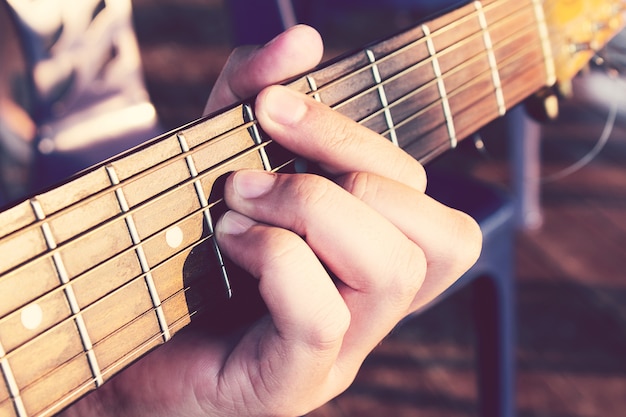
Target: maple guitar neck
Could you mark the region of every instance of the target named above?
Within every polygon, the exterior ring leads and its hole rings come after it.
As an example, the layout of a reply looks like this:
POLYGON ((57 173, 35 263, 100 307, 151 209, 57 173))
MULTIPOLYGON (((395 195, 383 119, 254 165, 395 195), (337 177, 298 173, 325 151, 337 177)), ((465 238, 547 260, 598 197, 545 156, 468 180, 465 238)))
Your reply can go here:
MULTIPOLYGON (((225 208, 216 181, 225 174, 244 167, 287 172, 295 170, 294 156, 269 139, 256 123, 251 100, 182 127, 89 170, 59 186, 0 212, 0 417, 52 415, 95 388, 142 355, 166 341, 193 319, 201 309, 210 309, 220 301, 239 296, 236 276, 221 256, 213 235, 213 221, 225 208)), ((422 162, 429 161, 544 86, 551 86, 556 80, 555 62, 542 3, 538 0, 489 0, 469 4, 407 31, 342 58, 287 83, 293 89, 308 94, 394 142, 422 162)))

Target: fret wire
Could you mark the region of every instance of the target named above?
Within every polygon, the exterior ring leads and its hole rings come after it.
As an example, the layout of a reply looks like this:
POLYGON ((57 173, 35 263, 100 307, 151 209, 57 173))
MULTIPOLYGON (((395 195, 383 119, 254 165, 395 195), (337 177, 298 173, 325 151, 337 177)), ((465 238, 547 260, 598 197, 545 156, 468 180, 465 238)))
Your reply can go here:
MULTIPOLYGON (((106 378, 110 374, 111 376, 144 354, 151 344, 159 339, 163 339, 162 333, 158 333, 153 335, 139 346, 135 348, 125 356, 120 359, 104 370, 103 374, 106 378)), ((74 390, 68 393, 40 413, 42 415, 47 415, 48 413, 55 412, 72 402, 74 397, 92 385, 93 381, 87 381, 77 386, 74 390)), ((170 332, 174 333, 184 327, 186 319, 191 319, 194 315, 198 314, 200 310, 191 312, 175 321, 169 327, 170 332)))
MULTIPOLYGON (((311 92, 318 93, 332 87, 338 83, 346 80, 354 75, 351 71, 327 83, 320 87, 316 85, 315 80, 310 76, 306 76, 307 81, 309 84, 311 92)), ((414 47, 427 42, 426 37, 423 37, 400 47, 377 59, 378 64, 384 62, 414 47)), ((475 17, 476 17, 476 12, 471 12, 459 19, 432 32, 433 37, 443 32, 450 31, 455 27, 475 17)), ((501 1, 496 1, 483 7, 485 11, 496 7, 503 7, 502 3, 512 2, 514 0, 503 0, 501 1)), ((425 63, 430 62, 428 58, 421 62, 425 63)), ((360 69, 367 69, 371 64, 362 68, 360 69)), ((510 17, 512 15, 508 15, 506 18, 510 17)), ((513 13, 517 13, 520 9, 513 13)), ((320 101, 318 97, 316 101, 320 101)))
MULTIPOLYGON (((38 339, 69 320, 75 320, 78 313, 73 313, 73 315, 61 321, 22 345, 12 350, 8 355, 13 355, 22 348, 38 339)), ((101 299, 96 301, 83 309, 82 311, 86 312, 100 301, 105 299, 110 296, 127 287, 138 280, 146 279, 146 274, 151 273, 143 271, 144 273, 129 281, 101 299)), ((189 246, 181 249, 177 253, 196 247, 213 238, 213 231, 208 236, 195 242, 189 246)), ((269 140, 261 144, 253 146, 247 149, 240 157, 253 152, 257 152, 262 148, 273 142, 269 140)), ((193 212, 171 225, 174 226, 193 216, 198 214, 204 210, 200 209, 193 212)), ((70 286, 70 282, 66 282, 65 284, 43 295, 48 295, 61 290, 65 290, 70 286)), ((132 250, 136 250, 142 242, 138 242, 123 252, 115 256, 118 256, 132 250)), ((157 265, 156 266, 164 265, 173 258, 177 254, 174 254, 157 265)), ((209 209, 223 200, 219 199, 207 206, 209 209)), ((117 177, 114 171, 111 171, 112 181, 115 181, 117 177)), ((218 168, 214 168, 201 175, 209 175, 213 170, 218 168)), ((0 319, 0 323, 6 319, 11 313, 0 319)), ((73 280, 80 279, 82 275, 73 280)), ((149 268, 146 262, 146 268, 149 268)))
MULTIPOLYGON (((273 142, 269 140, 261 144, 252 146, 239 156, 242 157, 250 153, 256 152, 273 142)), ((206 210, 201 209, 192 212, 171 225, 170 226, 175 226, 184 221, 206 210)), ((110 258, 107 261, 114 259, 115 257, 123 255, 131 251, 137 251, 137 247, 141 243, 139 242, 110 258)), ((49 295, 59 291, 64 291, 70 283, 66 278, 66 283, 42 295, 43 296, 49 295)), ((12 314, 29 304, 26 304, 0 318, 0 324, 12 314)), ((220 165, 207 171, 200 175, 200 178, 206 175, 210 175, 213 171, 221 166, 220 165)), ((207 205, 208 210, 222 201, 221 197, 214 202, 207 205)), ((144 279, 143 274, 124 284, 124 286, 117 288, 119 289, 133 282, 137 279, 144 279)), ((73 278, 72 282, 77 282, 84 276, 87 271, 85 271, 78 276, 73 278)), ((199 244, 212 237, 213 233, 212 229, 209 235, 206 239, 199 240, 195 243, 199 244)), ((110 175, 113 175, 113 182, 117 177, 114 171, 111 171, 110 175)), ((173 257, 171 257, 158 264, 161 265, 173 257)), ((177 253, 190 248, 190 247, 180 249, 177 253)), ((153 236, 143 242, 147 242, 155 237, 153 236)), ((131 230, 131 234, 136 235, 136 231, 134 234, 131 230)), ((282 168, 282 166, 275 169, 274 170, 282 168)), ((132 209, 127 213, 127 214, 131 213, 132 209)), ((130 228, 133 229, 132 222, 130 228)), ((86 311, 89 307, 83 309, 86 311)), ((146 268, 148 268, 146 260, 146 268)), ((145 256, 143 258, 145 262, 145 256)))
MULTIPOLYGON (((219 140, 224 137, 226 137, 242 129, 246 129, 250 127, 252 123, 241 125, 232 130, 219 135, 209 141, 199 146, 208 146, 214 140, 219 140)), ((138 179, 150 173, 159 168, 162 164, 158 164, 128 179, 138 179)), ((415 44, 415 42, 400 48, 393 53, 387 55, 378 61, 380 62, 389 57, 396 54, 400 51, 409 47, 410 46, 415 44)), ((317 86, 315 84, 315 80, 311 77, 306 77, 313 90, 317 90, 317 86)), ((94 198, 98 198, 103 192, 96 193, 83 201, 85 203, 94 198)), ((485 6, 485 10, 491 7, 495 7, 496 3, 493 3, 485 6)), ((62 210, 48 217, 51 219, 64 210, 62 210)), ((441 28, 437 31, 441 31, 449 27, 447 25, 441 28)), ((172 160, 178 160, 178 155, 172 158, 172 160)), ((30 260, 32 261, 40 258, 42 256, 39 256, 30 260)), ((33 224, 32 227, 37 227, 37 224, 33 224)), ((70 243, 70 239, 64 244, 70 243)), ((416 42, 424 41, 421 39, 416 42)), ((68 206, 72 208, 76 206, 68 206)), ((18 266, 14 269, 20 268, 18 266)), ((11 272, 10 270, 5 272, 11 272)), ((327 88, 328 86, 322 87, 327 88)))
POLYGON ((475 1, 474 4, 478 12, 479 23, 483 32, 483 36, 489 62, 492 72, 492 78, 495 89, 495 93, 498 106, 499 115, 503 116, 507 110, 504 98, 495 55, 491 38, 488 27, 488 25, 481 1, 475 1))
MULTIPOLYGON (((135 248, 136 253, 141 269, 144 274, 145 281, 152 304, 154 307, 157 320, 160 327, 163 333, 164 341, 168 341, 171 337, 169 333, 166 321, 161 305, 161 301, 155 286, 150 267, 147 261, 143 247, 132 216, 129 212, 129 208, 124 194, 122 188, 116 188, 116 195, 128 229, 131 240, 135 248)), ((109 176, 112 186, 118 186, 120 182, 116 172, 112 165, 108 164, 105 168, 109 176)))
POLYGON ((282 167, 277 168, 280 169, 282 167))
MULTIPOLYGON (((118 219, 118 217, 113 217, 90 230, 83 232, 59 245, 54 242, 49 242, 54 248, 8 270, 2 273, 11 273, 26 267, 33 262, 48 256, 58 256, 59 251, 65 246, 70 244, 78 237, 97 232, 98 229, 118 219)), ((131 214, 145 205, 157 201, 166 194, 162 194, 154 198, 149 202, 145 202, 132 208, 128 208, 128 205, 120 197, 122 182, 117 181, 117 185, 105 190, 92 195, 87 198, 82 202, 75 205, 69 206, 52 215, 46 217, 47 221, 53 219, 66 209, 73 208, 82 204, 87 204, 92 200, 99 197, 106 192, 114 192, 119 204, 120 200, 127 214, 131 214)), ((250 127, 252 123, 245 123, 225 133, 212 138, 212 141, 198 146, 194 149, 199 150, 203 149, 215 141, 228 139, 228 137, 250 127)), ((184 156, 179 155, 161 164, 156 165, 141 173, 134 175, 131 179, 140 178, 157 170, 165 163, 170 163, 173 159, 178 160, 184 156)), ((28 228, 37 228, 41 230, 42 224, 46 224, 44 220, 36 220, 36 222, 28 226, 28 228)), ((136 246, 132 246, 110 258, 102 262, 107 262, 122 254, 126 253, 130 250, 136 250, 136 246)), ((42 295, 50 294, 56 290, 63 290, 63 286, 54 289, 42 295)), ((91 269, 82 272, 77 276, 72 279, 75 280, 91 269)), ((32 209, 41 211, 40 204, 32 209)), ((177 185, 185 185, 189 181, 185 181, 177 185)), ((67 275, 62 268, 61 272, 66 278, 67 275)), ((139 239, 138 234, 134 233, 136 238, 139 239)), ((2 238, 6 238, 13 235, 10 234, 2 238)), ((223 162, 217 165, 217 167, 222 166, 223 162)), ((212 169, 206 172, 209 173, 214 171, 212 169)), ((131 225, 131 233, 133 233, 133 228, 131 225)), ((27 229, 27 228, 16 231, 18 232, 27 229)), ((13 312, 8 312, 7 316, 11 314, 13 312)), ((227 163, 233 158, 231 157, 226 163, 227 163)), ((94 268, 99 265, 93 265, 94 268)), ((18 310, 24 306, 15 309, 18 310)))
MULTIPOLYGON (((316 101, 321 102, 321 99, 318 91, 318 87, 316 82, 314 78, 312 76, 308 75, 305 77, 310 89, 312 93, 312 96, 316 101)), ((338 80, 334 80, 335 83, 338 80)))
MULTIPOLYGON (((420 39, 415 42, 406 45, 379 59, 378 61, 381 62, 415 45, 415 44, 424 41, 420 39)), ((309 83, 312 90, 318 90, 317 86, 315 85, 315 81, 311 76, 306 76, 307 80, 309 83)), ((442 27, 433 33, 433 35, 442 31, 449 30, 454 24, 458 24, 458 22, 453 22, 453 23, 442 27)), ((137 174, 130 178, 139 178, 160 165, 157 165, 137 174)), ((485 6, 484 9, 489 9, 500 5, 498 1, 485 6)), ((83 202, 88 201, 101 195, 101 193, 97 193, 81 201, 83 202)), ((221 136, 225 136, 231 134, 232 130, 219 135, 214 138, 210 138, 216 140, 221 136)), ((74 207, 73 205, 67 207, 60 211, 49 216, 48 216, 51 220, 54 216, 70 207, 74 207)), ((470 15, 463 17, 461 20, 471 17, 470 15)), ((320 91, 329 86, 327 85, 319 89, 320 91)), ((247 128, 250 126, 243 126, 243 125, 238 128, 247 128)), ((36 224, 30 225, 36 227, 36 224)), ((202 144, 206 146, 206 143, 202 144)))
MULTIPOLYGON (((389 78, 381 83, 384 85, 400 77, 422 65, 427 64, 432 58, 428 58, 414 64, 389 78)), ((378 59, 378 62, 382 62, 387 59, 398 54, 401 51, 421 43, 425 39, 421 38, 378 59)), ((368 89, 356 94, 349 98, 330 107, 335 109, 372 91, 377 86, 373 86, 368 89)), ((348 74, 330 82, 320 88, 315 90, 317 92, 333 87, 337 82, 342 81, 354 75, 348 74)), ((499 24, 505 24, 506 20, 514 18, 515 14, 519 13, 522 9, 518 10, 496 22, 492 26, 499 24)), ((443 80, 453 71, 459 71, 471 64, 467 61, 463 66, 459 66, 451 71, 442 75, 443 80)), ((461 41, 465 42, 476 36, 481 36, 480 31, 461 41)), ((432 36, 445 29, 449 29, 450 25, 441 28, 431 34, 432 36)), ((496 3, 490 3, 482 9, 487 9, 495 7, 496 3)), ((413 91, 418 92, 431 84, 426 83, 421 87, 413 91)), ((448 49, 444 49, 438 54, 442 56, 448 53, 448 49)), ((380 114, 381 109, 369 116, 370 118, 380 114)), ((480 58, 482 55, 475 55, 470 61, 480 58)), ((412 92, 402 97, 402 99, 415 94, 412 92)), ((470 14, 464 18, 475 17, 475 14, 470 14)), ((389 106, 392 108, 396 105, 396 101, 389 106)), ((361 120, 363 121, 367 120, 367 117, 361 120)), ((388 129, 385 134, 389 133, 388 129)))
POLYGON ((431 56, 431 62, 434 70, 441 99, 442 106, 447 127, 450 140, 450 147, 454 149, 457 145, 457 139, 452 115, 443 78, 437 57, 437 53, 428 25, 422 25, 422 29, 426 37, 426 42, 429 53, 431 56))
POLYGON ((535 13, 538 30, 542 43, 542 47, 546 69, 546 82, 550 87, 556 83, 556 72, 554 58, 550 41, 547 24, 541 0, 533 0, 534 11, 535 13))
MULTIPOLYGON (((61 284, 65 287, 63 290, 71 312, 74 316, 74 321, 91 371, 95 379, 97 388, 103 383, 100 367, 93 351, 93 346, 82 316, 73 288, 69 283, 70 281, 69 277, 59 251, 52 254, 52 260, 61 284)), ((36 198, 32 198, 30 201, 34 213, 37 219, 42 222, 41 227, 46 242, 50 250, 56 250, 58 246, 49 228, 46 220, 46 216, 39 202, 36 198)))
POLYGON ((27 417, 27 413, 21 396, 19 387, 15 378, 4 349, 0 341, 0 369, 4 378, 14 409, 18 417, 27 417))
POLYGON ((391 140, 394 145, 399 146, 397 136, 395 131, 393 119, 390 111, 388 101, 385 92, 384 87, 376 61, 374 54, 370 49, 366 49, 366 54, 368 59, 371 64, 371 68, 374 79, 377 86, 380 101, 382 105, 386 123, 387 125, 391 140))
MULTIPOLYGON (((414 113, 414 114, 401 122, 397 123, 396 126, 398 128, 405 125, 405 124, 418 118, 428 109, 437 104, 436 102, 431 104, 427 107, 422 110, 422 111, 414 113)), ((502 62, 503 66, 511 62, 514 62, 519 59, 519 57, 524 55, 525 51, 532 50, 527 48, 521 51, 515 55, 512 56, 502 62)), ((450 97, 452 97, 457 94, 463 91, 463 89, 471 88, 471 82, 463 87, 455 91, 450 97)), ((475 79, 471 81, 475 82, 475 79)))
MULTIPOLYGON (((185 159, 191 176, 193 180, 194 188, 200 205, 202 209, 204 219, 210 235, 214 235, 214 223, 210 212, 208 200, 204 193, 192 155, 188 154, 190 150, 184 135, 181 131, 177 136, 182 152, 186 155, 185 159)), ((232 289, 229 277, 225 267, 225 263, 220 249, 215 239, 211 239, 213 251, 217 258, 223 284, 228 298, 232 297, 232 289)))
MULTIPOLYGON (((251 124, 246 124, 248 125, 243 126, 245 125, 240 126, 240 128, 249 128, 249 125, 251 124)), ((419 63, 417 64, 415 65, 417 65, 421 64, 419 63)), ((225 136, 226 136, 226 134, 222 135, 225 136)), ((229 133, 233 133, 231 132, 233 131, 229 132, 229 133)), ((207 145, 205 144, 207 143, 203 144, 203 145, 207 145)), ((136 177, 131 177, 134 178, 136 177)), ((116 190, 117 192, 117 189, 116 190)))
MULTIPOLYGON (((171 163, 177 162, 185 156, 179 154, 174 156, 155 165, 120 182, 116 185, 100 191, 85 198, 74 204, 72 204, 50 215, 46 215, 46 219, 50 221, 55 219, 68 210, 87 205, 108 192, 114 192, 125 184, 145 177, 160 169, 164 166, 171 163)), ((209 140, 195 147, 194 150, 201 150, 217 141, 224 140, 235 134, 239 133, 243 130, 250 128, 252 123, 244 123, 226 132, 209 139, 209 140)), ((40 224, 44 221, 38 220, 22 228, 3 236, 0 240, 8 238, 18 233, 27 231, 34 228, 41 228, 40 224)), ((72 238, 65 241, 60 246, 68 244, 78 237, 90 232, 88 230, 78 234, 72 238)), ((24 264, 20 264, 2 273, 8 273, 20 268, 24 264)), ((28 263, 41 258, 44 255, 40 255, 25 262, 28 263)), ((96 228, 105 224, 105 222, 95 227, 96 228)), ((108 221, 114 220, 116 218, 110 218, 108 221)), ((146 203, 144 202, 136 207, 138 207, 146 203)), ((135 207, 128 211, 134 211, 135 207)))
MULTIPOLYGON (((419 93, 431 85, 437 80, 433 80, 430 82, 425 84, 401 97, 389 106, 392 109, 403 101, 419 93)), ((384 84, 388 82, 394 81, 398 78, 405 75, 410 72, 415 70, 420 66, 427 63, 428 59, 417 63, 397 74, 385 80, 384 84)), ((477 59, 481 57, 481 55, 476 55, 469 60, 466 65, 458 67, 443 75, 444 79, 454 73, 462 71, 464 67, 470 65, 477 59)), ((381 114, 381 109, 357 122, 361 123, 365 122, 371 118, 381 114)), ((423 113, 423 111, 415 113, 412 118, 406 120, 411 120, 417 117, 423 113)), ((438 103, 437 100, 421 110, 425 110, 432 107, 432 105, 438 103)), ((406 121, 396 122, 396 128, 406 123, 406 121)), ((517 39, 515 38, 508 38, 501 43, 507 42, 511 44, 511 39, 517 39)), ((367 92, 362 92, 352 97, 358 97, 367 92)), ((334 108, 341 106, 344 103, 338 103, 334 108)), ((389 131, 378 132, 382 134, 387 134, 389 131)), ((505 22, 497 22, 501 24, 505 22)), ((456 94, 452 91, 452 95, 456 94)), ((512 16, 506 16, 509 18, 512 16)), ((481 73, 476 76, 479 76, 481 73)))
MULTIPOLYGON (((252 124, 249 131, 253 140, 257 145, 262 143, 263 139, 260 134, 256 120, 253 113, 252 107, 247 103, 243 105, 244 115, 244 120, 252 124)), ((272 169, 267 155, 264 148, 261 148, 259 152, 260 153, 262 162, 265 170, 270 171, 272 169)))
MULTIPOLYGON (((256 123, 255 121, 254 126, 256 123)), ((281 169, 279 168, 278 168, 276 169, 281 169)), ((134 178, 134 177, 133 176, 133 178, 134 178)))

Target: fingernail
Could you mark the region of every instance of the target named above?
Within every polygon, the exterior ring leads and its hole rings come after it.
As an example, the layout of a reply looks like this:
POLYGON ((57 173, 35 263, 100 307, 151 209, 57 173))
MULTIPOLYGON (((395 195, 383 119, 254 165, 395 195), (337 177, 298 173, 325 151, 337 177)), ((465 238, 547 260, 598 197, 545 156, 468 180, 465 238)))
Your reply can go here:
POLYGON ((246 199, 252 199, 260 197, 269 191, 275 183, 276 178, 276 174, 264 171, 250 170, 243 170, 235 173, 233 179, 233 184, 237 194, 246 199))
POLYGON ((265 96, 263 104, 268 115, 271 119, 277 123, 285 125, 291 125, 296 123, 303 118, 307 110, 306 97, 286 87, 280 86, 276 86, 271 88, 265 96))
POLYGON ((218 234, 222 234, 239 235, 244 233, 257 223, 253 220, 236 212, 232 211, 228 211, 222 216, 216 225, 216 231, 218 234))

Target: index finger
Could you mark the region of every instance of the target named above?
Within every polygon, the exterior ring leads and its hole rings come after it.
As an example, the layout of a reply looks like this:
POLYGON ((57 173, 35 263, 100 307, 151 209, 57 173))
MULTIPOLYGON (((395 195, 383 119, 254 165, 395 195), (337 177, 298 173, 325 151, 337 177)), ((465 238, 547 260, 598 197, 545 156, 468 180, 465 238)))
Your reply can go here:
POLYGON ((320 35, 312 28, 304 25, 296 25, 279 35, 263 46, 246 46, 237 48, 230 56, 214 87, 204 110, 205 114, 218 110, 233 103, 247 98, 257 93, 263 88, 271 84, 276 84, 303 72, 309 70, 320 62, 323 50, 323 46, 320 35))
POLYGON ((319 163, 332 174, 339 175, 351 172, 368 172, 395 180, 423 192, 426 186, 426 176, 423 166, 411 156, 380 135, 307 96, 282 86, 272 86, 263 90, 257 97, 255 110, 259 123, 267 134, 283 146, 299 155, 319 163))

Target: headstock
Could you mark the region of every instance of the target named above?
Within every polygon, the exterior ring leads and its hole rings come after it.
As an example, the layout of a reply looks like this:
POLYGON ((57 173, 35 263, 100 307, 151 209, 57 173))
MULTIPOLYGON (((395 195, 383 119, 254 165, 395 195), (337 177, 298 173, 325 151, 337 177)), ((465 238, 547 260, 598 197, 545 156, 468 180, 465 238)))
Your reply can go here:
POLYGON ((550 33, 549 36, 555 63, 557 81, 566 82, 570 80, 586 65, 596 52, 602 48, 624 25, 624 14, 626 10, 626 0, 544 0, 544 10, 550 33))

